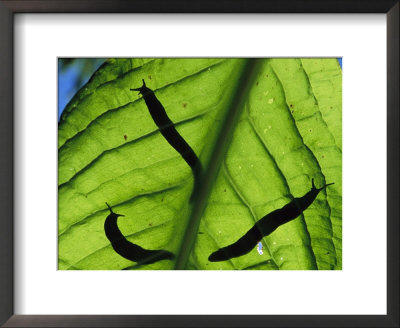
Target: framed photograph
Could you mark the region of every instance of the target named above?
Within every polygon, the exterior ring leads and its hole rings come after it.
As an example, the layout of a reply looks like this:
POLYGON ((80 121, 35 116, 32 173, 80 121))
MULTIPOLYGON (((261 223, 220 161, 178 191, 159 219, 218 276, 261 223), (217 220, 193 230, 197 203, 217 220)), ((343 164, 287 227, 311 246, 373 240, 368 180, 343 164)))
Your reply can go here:
POLYGON ((398 51, 399 3, 370 1, 339 4, 335 1, 318 1, 299 4, 294 1, 211 3, 96 1, 81 3, 66 1, 0 1, 1 28, 1 120, 2 124, 1 199, 4 216, 0 223, 1 242, 0 323, 6 327, 25 326, 267 326, 398 326, 398 140, 398 51))

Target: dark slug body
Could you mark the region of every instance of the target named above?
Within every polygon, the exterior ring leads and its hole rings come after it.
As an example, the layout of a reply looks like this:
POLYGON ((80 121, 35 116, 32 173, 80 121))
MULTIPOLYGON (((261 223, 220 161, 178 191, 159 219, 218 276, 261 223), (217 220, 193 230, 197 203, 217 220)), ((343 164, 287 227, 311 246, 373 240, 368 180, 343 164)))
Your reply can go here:
POLYGON ((258 221, 255 224, 246 234, 234 243, 228 246, 221 248, 209 256, 209 261, 214 262, 227 260, 244 255, 250 252, 264 236, 268 236, 280 226, 296 218, 306 209, 311 205, 321 190, 334 183, 325 185, 321 188, 315 188, 314 181, 312 178, 312 189, 302 197, 293 199, 292 201, 280 209, 278 209, 266 215, 258 221))
MULTIPOLYGON (((143 95, 143 98, 154 121, 163 136, 172 147, 178 152, 191 168, 194 175, 195 183, 194 192, 198 191, 198 186, 201 180, 201 164, 197 156, 193 150, 177 131, 173 123, 169 118, 163 106, 157 98, 152 90, 146 87, 144 80, 142 88, 129 89, 132 91, 139 91, 139 93, 143 95)), ((191 198, 193 198, 194 193, 193 193, 191 198)))
POLYGON ((110 211, 110 213, 107 217, 104 225, 105 233, 111 244, 113 248, 118 254, 127 259, 136 262, 140 264, 150 264, 162 260, 168 259, 170 260, 174 258, 174 254, 164 250, 147 250, 139 246, 128 241, 123 235, 119 229, 117 223, 118 217, 124 215, 118 214, 113 212, 110 206, 106 203, 110 211))

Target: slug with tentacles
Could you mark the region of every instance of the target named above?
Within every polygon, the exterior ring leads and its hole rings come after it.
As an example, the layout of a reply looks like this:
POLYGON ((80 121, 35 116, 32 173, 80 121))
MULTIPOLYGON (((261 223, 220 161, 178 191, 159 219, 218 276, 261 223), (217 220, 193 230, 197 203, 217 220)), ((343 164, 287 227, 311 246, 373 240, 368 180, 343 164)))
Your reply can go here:
POLYGON ((156 97, 153 91, 146 86, 144 78, 142 87, 130 89, 132 91, 138 91, 142 95, 150 114, 161 133, 166 140, 182 157, 191 168, 195 179, 195 184, 191 198, 192 201, 195 194, 198 190, 201 179, 201 163, 194 151, 190 146, 176 130, 173 122, 169 118, 162 104, 156 97))
POLYGON ((125 215, 114 213, 111 208, 106 202, 106 204, 110 211, 110 213, 107 217, 104 225, 105 233, 111 244, 114 250, 121 256, 127 259, 138 263, 139 264, 150 264, 162 260, 171 260, 174 258, 174 254, 168 251, 164 250, 148 250, 141 247, 128 241, 121 232, 119 228, 117 223, 118 217, 122 217, 125 215))
POLYGON ((306 209, 311 205, 321 190, 325 189, 328 186, 334 183, 327 184, 320 188, 316 188, 314 184, 314 179, 312 179, 312 189, 302 197, 293 199, 289 204, 266 215, 258 221, 255 224, 246 234, 234 243, 228 246, 219 249, 210 255, 208 259, 212 262, 223 261, 244 255, 250 252, 259 242, 263 237, 267 236, 277 229, 280 226, 297 218, 306 209))

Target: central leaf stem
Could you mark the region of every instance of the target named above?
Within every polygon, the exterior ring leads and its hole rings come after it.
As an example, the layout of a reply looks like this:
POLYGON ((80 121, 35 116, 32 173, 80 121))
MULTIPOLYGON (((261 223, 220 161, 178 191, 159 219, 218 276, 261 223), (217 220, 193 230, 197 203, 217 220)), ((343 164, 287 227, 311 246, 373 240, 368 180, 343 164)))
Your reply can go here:
POLYGON ((242 111, 245 107, 245 103, 247 99, 250 89, 253 84, 260 67, 261 63, 264 59, 248 59, 237 85, 235 96, 231 101, 229 108, 218 139, 212 151, 211 160, 204 174, 202 183, 194 204, 193 210, 188 222, 183 238, 181 246, 178 252, 175 267, 177 270, 185 269, 194 245, 201 219, 207 204, 207 201, 221 166, 226 154, 231 141, 233 133, 242 111))

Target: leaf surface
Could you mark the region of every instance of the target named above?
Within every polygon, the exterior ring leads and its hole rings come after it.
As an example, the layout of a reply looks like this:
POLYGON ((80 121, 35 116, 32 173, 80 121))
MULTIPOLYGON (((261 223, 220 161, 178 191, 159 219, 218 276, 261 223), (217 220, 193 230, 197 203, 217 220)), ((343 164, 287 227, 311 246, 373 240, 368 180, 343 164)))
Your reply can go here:
POLYGON ((132 269, 341 269, 341 69, 336 59, 225 59, 221 58, 181 59, 109 59, 75 96, 64 111, 59 126, 59 269, 109 270, 132 269), (313 203, 302 215, 262 239, 264 255, 259 255, 256 249, 243 256, 222 262, 208 262, 208 256, 219 248, 234 242, 266 214, 285 205, 295 197, 300 197, 310 190, 312 177, 318 187, 331 182, 336 183, 320 193, 313 203), (192 171, 176 150, 164 139, 153 121, 141 96, 129 89, 141 87, 143 78, 155 93, 179 132, 199 157, 204 169, 204 186, 202 196, 189 203, 193 185, 192 171), (118 221, 119 228, 129 241, 148 249, 166 249, 176 254, 178 261, 165 260, 141 266, 123 258, 114 251, 104 233, 104 222, 109 212, 104 202, 111 204, 116 213, 125 214, 118 221))

